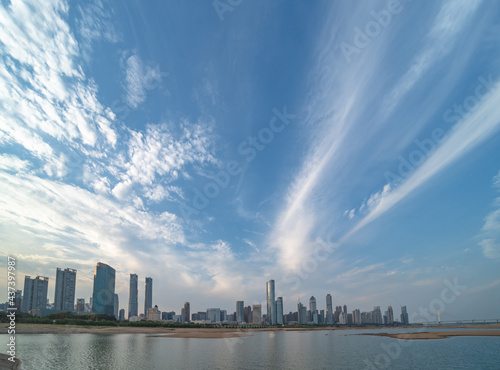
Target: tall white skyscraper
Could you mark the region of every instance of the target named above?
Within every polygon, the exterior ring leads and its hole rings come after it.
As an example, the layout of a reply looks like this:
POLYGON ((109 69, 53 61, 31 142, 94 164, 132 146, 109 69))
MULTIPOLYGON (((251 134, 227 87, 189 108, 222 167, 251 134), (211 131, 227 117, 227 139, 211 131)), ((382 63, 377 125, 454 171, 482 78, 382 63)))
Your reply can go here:
POLYGON ((276 323, 276 316, 275 295, 275 281, 271 279, 267 283, 267 314, 266 319, 267 317, 267 323, 270 325, 275 325, 276 323))

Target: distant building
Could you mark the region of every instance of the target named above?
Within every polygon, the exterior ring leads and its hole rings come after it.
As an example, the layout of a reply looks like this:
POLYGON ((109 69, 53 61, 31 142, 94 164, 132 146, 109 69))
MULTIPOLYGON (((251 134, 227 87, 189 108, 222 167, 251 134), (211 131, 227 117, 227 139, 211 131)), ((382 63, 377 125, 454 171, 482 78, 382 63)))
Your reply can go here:
POLYGON ((261 319, 262 321, 261 314, 261 304, 257 304, 253 305, 252 319, 252 323, 255 324, 261 324, 261 319))
POLYGON ((189 323, 190 321, 190 303, 185 301, 183 310, 184 310, 183 322, 185 322, 189 323))
POLYGON ((267 320, 267 324, 271 325, 275 325, 276 323, 275 301, 275 281, 271 279, 267 283, 266 288, 267 310, 267 314, 266 316, 267 320))
POLYGON ((311 296, 309 300, 309 309, 311 312, 311 314, 315 312, 317 308, 316 307, 316 300, 314 296, 311 296))
POLYGON ((74 310, 75 300, 76 274, 77 271, 74 269, 66 268, 64 271, 57 267, 56 272, 56 282, 55 291, 54 306, 54 310, 63 311, 70 311, 70 312, 74 310))
POLYGON ((238 323, 242 323, 245 322, 244 319, 244 301, 237 301, 236 304, 236 320, 238 323))
POLYGON ((353 319, 353 323, 357 325, 361 324, 361 314, 359 309, 355 309, 352 314, 353 319))
POLYGON ((248 306, 244 308, 244 322, 247 323, 251 323, 253 321, 252 318, 252 307, 250 306, 248 306))
POLYGON ((124 321, 125 319, 125 311, 124 309, 120 309, 119 312, 119 321, 124 321))
POLYGON ((303 325, 306 324, 307 320, 307 313, 306 306, 302 305, 299 301, 298 306, 298 320, 299 324, 303 325))
POLYGON ((173 311, 169 312, 162 312, 161 316, 162 320, 173 320, 174 315, 175 317, 175 312, 173 311))
POLYGON ((133 316, 137 316, 138 314, 138 275, 134 274, 130 274, 129 298, 128 315, 129 318, 133 316))
POLYGON ((344 305, 343 307, 343 311, 346 315, 347 313, 347 305, 344 305))
POLYGON ((45 277, 37 276, 34 280, 29 276, 25 276, 24 287, 24 293, 22 307, 22 311, 27 313, 32 310, 39 310, 42 312, 46 309, 47 301, 47 294, 49 278, 45 277))
POLYGON ((146 277, 145 280, 145 295, 144 312, 145 316, 147 313, 147 309, 152 308, 152 299, 153 281, 151 277, 146 277))
POLYGON ((276 301, 276 324, 281 325, 283 325, 283 299, 282 297, 278 297, 276 301))
POLYGON ((119 305, 119 298, 117 294, 114 294, 114 315, 116 319, 118 319, 119 305))
POLYGON ((114 305, 115 283, 115 270, 108 265, 100 262, 98 262, 95 268, 94 273, 93 298, 92 301, 92 312, 101 314, 114 315, 114 305))
POLYGON ((401 309, 401 323, 404 324, 409 324, 409 319, 406 306, 402 306, 401 309))
POLYGON ((22 305, 23 299, 22 294, 22 290, 16 290, 15 295, 14 303, 14 307, 20 312, 22 311, 22 305))
POLYGON ((149 308, 147 311, 146 320, 149 321, 161 321, 161 313, 159 310, 157 305, 156 304, 153 308, 149 308))
POLYGON ((221 322, 228 321, 227 312, 227 310, 221 310, 220 313, 220 320, 221 322))
POLYGON ((223 321, 221 317, 221 312, 220 308, 208 308, 206 312, 206 319, 211 321, 212 323, 219 322, 223 321))
POLYGON ((373 324, 383 324, 383 320, 380 308, 380 306, 374 306, 374 310, 371 312, 373 312, 372 321, 373 324))
POLYGON ((329 294, 327 294, 326 299, 326 309, 327 307, 326 314, 326 324, 328 325, 332 325, 333 323, 333 315, 332 296, 329 294))
POLYGON ((78 314, 82 313, 86 311, 85 299, 83 298, 79 298, 77 299, 76 310, 78 314))
POLYGON ((393 310, 392 306, 388 306, 387 315, 387 324, 392 325, 394 322, 394 317, 393 310))

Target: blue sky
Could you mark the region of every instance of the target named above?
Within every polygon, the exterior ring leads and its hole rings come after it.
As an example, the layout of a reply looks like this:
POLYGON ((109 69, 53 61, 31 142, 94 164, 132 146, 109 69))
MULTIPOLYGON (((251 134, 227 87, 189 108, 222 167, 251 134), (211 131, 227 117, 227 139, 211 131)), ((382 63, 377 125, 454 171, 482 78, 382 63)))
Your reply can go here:
MULTIPOLYGON (((49 299, 53 300, 56 267, 77 269, 77 297, 91 296, 93 267, 99 260, 116 268, 120 307, 127 308, 129 273, 139 274, 141 300, 144 294, 144 277, 153 276, 153 301, 162 311, 177 310, 188 300, 194 312, 217 306, 232 312, 238 299, 249 305, 265 301, 265 282, 273 277, 287 313, 314 294, 323 309, 327 292, 333 295, 334 304, 367 310, 404 305, 422 321, 423 309, 441 305, 441 319, 497 318, 500 293, 500 135, 500 5, 490 1, 368 1, 351 3, 338 1, 279 1, 117 2, 54 2, 3 1, 0 10, 0 241, 2 256, 17 256, 19 282, 27 275, 50 276, 49 299)), ((6 273, 0 279, 5 288, 6 273)))

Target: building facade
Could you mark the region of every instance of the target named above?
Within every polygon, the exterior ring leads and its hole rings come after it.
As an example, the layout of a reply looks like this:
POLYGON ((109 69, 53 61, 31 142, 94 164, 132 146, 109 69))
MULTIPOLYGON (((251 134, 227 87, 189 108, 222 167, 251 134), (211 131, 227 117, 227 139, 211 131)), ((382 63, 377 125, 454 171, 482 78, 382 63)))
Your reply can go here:
POLYGON ((190 303, 185 301, 183 311, 183 322, 189 323, 190 321, 190 303))
POLYGON ((128 313, 128 318, 139 315, 138 314, 138 275, 136 274, 130 274, 129 300, 128 313))
POLYGON ((76 277, 76 270, 74 269, 66 268, 64 271, 57 267, 56 272, 56 282, 55 291, 54 306, 54 310, 63 311, 74 311, 75 299, 76 277))
POLYGON ((145 295, 144 312, 145 316, 147 314, 147 310, 152 307, 152 289, 153 281, 151 277, 146 277, 145 282, 145 295))
POLYGON ((276 300, 276 324, 281 325, 283 325, 283 299, 282 297, 278 297, 276 300))
POLYGON ((256 304, 251 307, 253 308, 252 315, 252 320, 253 324, 261 324, 262 317, 261 308, 262 307, 261 304, 256 304))
POLYGON ((34 280, 29 276, 25 276, 24 289, 24 293, 22 305, 23 309, 22 311, 27 313, 31 310, 39 310, 43 311, 47 305, 47 295, 49 278, 45 277, 37 276, 34 280))
POLYGON ((266 289, 267 307, 267 314, 266 316, 267 320, 267 324, 271 325, 275 325, 276 323, 275 299, 275 281, 271 279, 267 283, 266 289))
POLYGON ((115 279, 116 273, 114 269, 108 265, 100 262, 98 262, 94 271, 94 279, 92 303, 92 312, 95 313, 110 315, 114 315, 115 289, 115 279))
POLYGON ((237 301, 236 304, 236 320, 238 323, 242 323, 245 322, 244 319, 244 301, 237 301))

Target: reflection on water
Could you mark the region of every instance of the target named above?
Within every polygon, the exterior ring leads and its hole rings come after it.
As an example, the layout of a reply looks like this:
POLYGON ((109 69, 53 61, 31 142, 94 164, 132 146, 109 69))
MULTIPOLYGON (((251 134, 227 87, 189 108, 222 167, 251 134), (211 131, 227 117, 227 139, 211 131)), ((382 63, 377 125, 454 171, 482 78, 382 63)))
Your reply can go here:
MULTIPOLYGON (((359 369, 400 368, 413 369, 500 368, 500 337, 459 337, 437 340, 424 340, 402 341, 385 337, 349 335, 365 332, 360 330, 350 331, 333 331, 271 332, 254 332, 252 337, 217 339, 151 337, 145 334, 100 335, 94 334, 72 334, 17 335, 17 355, 23 362, 23 370, 56 369, 253 369, 259 368, 270 369, 359 369)), ((0 335, 6 340, 8 336, 0 335)))

